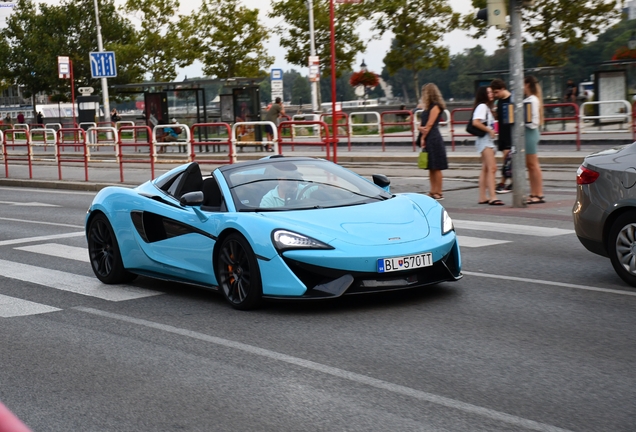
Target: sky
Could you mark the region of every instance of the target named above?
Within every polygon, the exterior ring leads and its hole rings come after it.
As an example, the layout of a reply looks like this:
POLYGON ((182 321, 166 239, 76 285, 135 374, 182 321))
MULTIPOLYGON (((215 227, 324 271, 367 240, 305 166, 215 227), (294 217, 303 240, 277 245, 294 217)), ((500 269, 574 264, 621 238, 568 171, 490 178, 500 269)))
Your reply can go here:
MULTIPOLYGON (((390 47, 392 35, 387 33, 379 40, 369 41, 371 35, 369 26, 359 28, 359 33, 367 45, 366 51, 358 55, 355 64, 359 65, 364 60, 369 70, 380 74, 383 67, 383 59, 390 47)), ((448 34, 444 39, 444 44, 449 47, 451 54, 462 52, 479 44, 491 55, 498 47, 496 38, 497 30, 491 28, 486 37, 479 39, 470 38, 465 32, 456 30, 448 34)), ((273 34, 267 45, 270 54, 276 58, 272 68, 279 68, 284 70, 295 69, 304 75, 308 74, 307 68, 302 68, 289 64, 285 59, 285 50, 278 45, 277 35, 273 34)), ((270 0, 241 0, 240 3, 250 8, 258 8, 260 12, 259 16, 263 24, 268 27, 273 27, 281 22, 279 20, 271 19, 266 16, 270 9, 270 0)), ((177 81, 182 80, 187 77, 197 77, 203 75, 200 64, 195 62, 195 64, 179 70, 177 81)), ((180 0, 180 14, 192 14, 200 4, 200 0, 180 0)), ((451 6, 455 11, 463 13, 472 10, 471 0, 449 0, 451 6)), ((4 23, 4 18, 10 14, 11 8, 0 7, 0 23, 4 23)), ((60 0, 35 0, 42 3, 58 4, 60 0)), ((115 0, 116 4, 122 5, 125 0, 115 0)))

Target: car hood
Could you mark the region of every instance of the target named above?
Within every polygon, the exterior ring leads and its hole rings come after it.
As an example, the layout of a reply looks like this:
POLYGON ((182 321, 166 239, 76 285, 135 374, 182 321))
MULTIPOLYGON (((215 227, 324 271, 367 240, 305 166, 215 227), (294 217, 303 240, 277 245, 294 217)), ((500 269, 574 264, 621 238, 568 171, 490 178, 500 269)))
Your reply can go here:
POLYGON ((308 230, 320 234, 319 238, 328 243, 337 240, 357 245, 373 245, 394 244, 420 240, 427 237, 430 232, 429 223, 423 209, 407 197, 398 195, 388 200, 354 206, 325 209, 318 209, 276 212, 262 212, 263 216, 279 222, 281 227, 297 231, 304 234, 311 235, 308 230))

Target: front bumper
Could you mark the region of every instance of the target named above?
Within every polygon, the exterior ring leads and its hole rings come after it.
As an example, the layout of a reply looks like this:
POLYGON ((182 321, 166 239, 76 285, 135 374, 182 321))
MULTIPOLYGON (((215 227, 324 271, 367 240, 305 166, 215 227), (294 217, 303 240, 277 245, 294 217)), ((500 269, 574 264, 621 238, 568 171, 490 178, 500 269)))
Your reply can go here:
MULTIPOLYGON (((418 288, 442 282, 458 280, 462 278, 461 267, 461 260, 458 246, 456 241, 449 253, 429 267, 397 272, 385 273, 351 272, 311 265, 288 258, 284 258, 285 263, 294 274, 308 289, 303 296, 295 298, 306 299, 334 298, 346 295, 374 293, 418 288)), ((284 298, 280 296, 263 295, 267 298, 284 298)))

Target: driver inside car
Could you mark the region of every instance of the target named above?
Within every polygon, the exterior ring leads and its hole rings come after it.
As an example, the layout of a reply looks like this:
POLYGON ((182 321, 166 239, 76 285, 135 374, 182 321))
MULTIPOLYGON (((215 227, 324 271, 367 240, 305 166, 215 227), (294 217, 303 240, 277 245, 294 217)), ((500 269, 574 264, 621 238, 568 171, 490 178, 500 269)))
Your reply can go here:
POLYGON ((260 208, 267 208, 282 207, 291 201, 295 201, 300 198, 300 193, 304 188, 306 186, 301 184, 301 180, 299 176, 294 176, 290 174, 282 174, 278 176, 278 183, 276 187, 264 195, 260 203, 260 208))

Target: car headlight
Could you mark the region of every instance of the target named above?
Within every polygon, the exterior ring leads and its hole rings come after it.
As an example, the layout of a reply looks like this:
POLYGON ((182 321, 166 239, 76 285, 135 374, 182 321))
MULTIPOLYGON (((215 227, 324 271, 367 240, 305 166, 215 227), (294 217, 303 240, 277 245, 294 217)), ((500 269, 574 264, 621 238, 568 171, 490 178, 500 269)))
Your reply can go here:
POLYGON ((334 249, 332 246, 310 237, 290 231, 284 230, 275 230, 272 234, 272 240, 275 246, 279 251, 283 251, 293 249, 334 249))
POLYGON ((443 210, 442 215, 442 234, 444 235, 448 233, 449 232, 454 230, 454 226, 451 218, 448 214, 446 210, 443 210))

